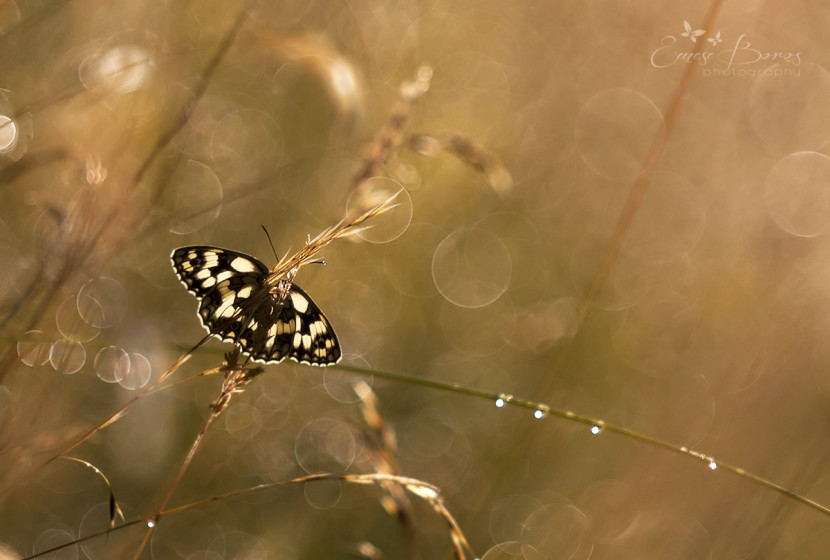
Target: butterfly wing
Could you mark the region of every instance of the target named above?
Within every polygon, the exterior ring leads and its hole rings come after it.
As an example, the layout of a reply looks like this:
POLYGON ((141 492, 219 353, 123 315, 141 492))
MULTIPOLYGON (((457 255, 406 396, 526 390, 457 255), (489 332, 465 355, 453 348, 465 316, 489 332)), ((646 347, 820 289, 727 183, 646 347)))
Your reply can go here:
POLYGON ((236 342, 244 318, 241 310, 245 309, 247 300, 262 290, 263 283, 269 271, 263 263, 245 254, 216 247, 204 246, 190 246, 177 249, 171 255, 173 266, 179 278, 188 291, 199 299, 198 314, 203 327, 210 333, 225 342, 236 342))
POLYGON ((282 301, 265 291, 264 282, 270 271, 263 263, 243 253, 209 246, 190 246, 177 249, 171 255, 173 266, 182 283, 199 301, 198 315, 203 326, 210 334, 225 342, 235 343, 252 360, 264 363, 278 363, 287 357, 300 363, 317 366, 324 366, 336 363, 342 357, 339 343, 329 321, 306 293, 295 285, 291 286, 287 297, 282 301))
POLYGON ((337 363, 341 357, 340 345, 331 324, 319 308, 303 290, 296 285, 292 285, 287 296, 283 302, 279 302, 275 297, 271 297, 257 308, 249 327, 241 335, 240 342, 246 353, 255 361, 266 363, 277 363, 287 357, 299 363, 315 366, 325 366, 337 363))

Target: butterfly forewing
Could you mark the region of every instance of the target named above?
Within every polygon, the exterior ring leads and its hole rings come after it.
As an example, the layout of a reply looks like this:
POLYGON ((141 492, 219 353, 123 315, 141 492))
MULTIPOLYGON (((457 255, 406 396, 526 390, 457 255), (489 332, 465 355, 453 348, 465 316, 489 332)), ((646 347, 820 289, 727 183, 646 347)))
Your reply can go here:
POLYGON ((321 311, 305 292, 295 285, 291 285, 287 296, 281 301, 263 285, 270 271, 265 265, 253 257, 234 251, 208 246, 191 246, 177 249, 171 255, 173 266, 181 282, 199 301, 198 314, 204 328, 212 335, 223 341, 237 344, 245 355, 256 361, 270 363, 282 361, 285 357, 304 364, 323 366, 336 363, 342 355, 333 328, 321 311))
POLYGON ((176 249, 171 257, 175 271, 189 292, 197 297, 200 301, 198 313, 203 326, 210 332, 225 342, 235 342, 237 337, 234 328, 234 314, 238 330, 246 303, 254 294, 259 292, 269 271, 261 262, 241 253, 210 247, 195 246, 176 249))

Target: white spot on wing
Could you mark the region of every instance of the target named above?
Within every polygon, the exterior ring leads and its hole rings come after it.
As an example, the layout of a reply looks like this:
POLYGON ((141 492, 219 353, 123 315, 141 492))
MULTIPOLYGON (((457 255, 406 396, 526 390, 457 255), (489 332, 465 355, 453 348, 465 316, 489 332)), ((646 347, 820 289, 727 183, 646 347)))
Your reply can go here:
POLYGON ((253 286, 245 286, 237 291, 237 297, 240 298, 244 299, 249 298, 253 290, 253 286))
POLYGON ((235 313, 236 309, 234 306, 236 299, 235 295, 231 292, 229 292, 223 296, 222 304, 218 306, 214 314, 217 318, 226 317, 231 317, 235 313))
POLYGON ((292 291, 290 294, 294 308, 299 313, 306 313, 309 305, 309 300, 300 294, 292 291))
POLYGON ((253 272, 257 270, 254 264, 249 260, 240 257, 236 257, 232 262, 231 260, 230 266, 235 270, 242 273, 245 272, 253 272))
POLYGON ((229 301, 218 308, 215 314, 218 317, 231 317, 234 313, 236 309, 232 306, 233 302, 229 301))

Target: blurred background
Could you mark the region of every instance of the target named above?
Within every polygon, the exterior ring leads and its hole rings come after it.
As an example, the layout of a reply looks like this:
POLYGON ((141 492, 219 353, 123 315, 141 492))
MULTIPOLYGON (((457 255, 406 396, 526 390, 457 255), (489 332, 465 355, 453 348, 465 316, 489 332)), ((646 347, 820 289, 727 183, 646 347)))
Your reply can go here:
MULTIPOLYGON (((260 225, 267 226, 279 254, 296 249, 353 208, 403 189, 399 205, 359 239, 338 241, 323 251, 327 266, 304 267, 296 279, 325 312, 340 337, 346 364, 537 400, 713 455, 826 505, 830 503, 830 345, 830 88, 829 7, 809 0, 694 2, 426 2, 370 1, 103 3, 80 0, 6 0, 0 4, 0 476, 0 539, 8 559, 34 554, 109 526, 108 488, 96 473, 79 462, 50 458, 135 396, 203 336, 195 302, 174 276, 168 254, 183 244, 211 244, 252 254, 271 267, 276 261, 260 225), (356 178, 384 142, 394 148, 359 186, 356 178), (431 86, 413 103, 402 102, 417 77, 431 86)), ((285 363, 267 367, 211 426, 169 506, 314 472, 363 473, 379 469, 353 382, 371 384, 384 428, 397 436, 390 451, 401 474, 435 484, 479 557, 488 559, 825 558, 830 544, 830 517, 700 461, 551 416, 538 421, 530 411, 400 381, 285 363)), ((328 481, 242 494, 164 517, 140 557, 159 559, 452 558, 447 522, 416 497, 403 521, 383 509, 383 489, 328 481)), ((196 375, 220 364, 228 345, 210 342, 170 379, 182 382, 134 402, 124 416, 69 452, 104 472, 128 521, 157 511, 222 385, 219 375, 196 375)), ((53 553, 48 558, 131 558, 146 532, 139 525, 53 553)))

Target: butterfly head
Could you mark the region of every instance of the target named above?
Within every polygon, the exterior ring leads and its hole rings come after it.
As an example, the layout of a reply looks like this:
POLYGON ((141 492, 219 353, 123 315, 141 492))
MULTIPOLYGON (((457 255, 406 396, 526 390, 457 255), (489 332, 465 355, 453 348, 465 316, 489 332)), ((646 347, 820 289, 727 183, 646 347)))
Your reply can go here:
POLYGON ((275 282, 270 290, 271 294, 275 296, 280 303, 284 302, 289 295, 293 281, 297 273, 298 269, 297 267, 291 269, 283 275, 280 275, 275 278, 275 282))

